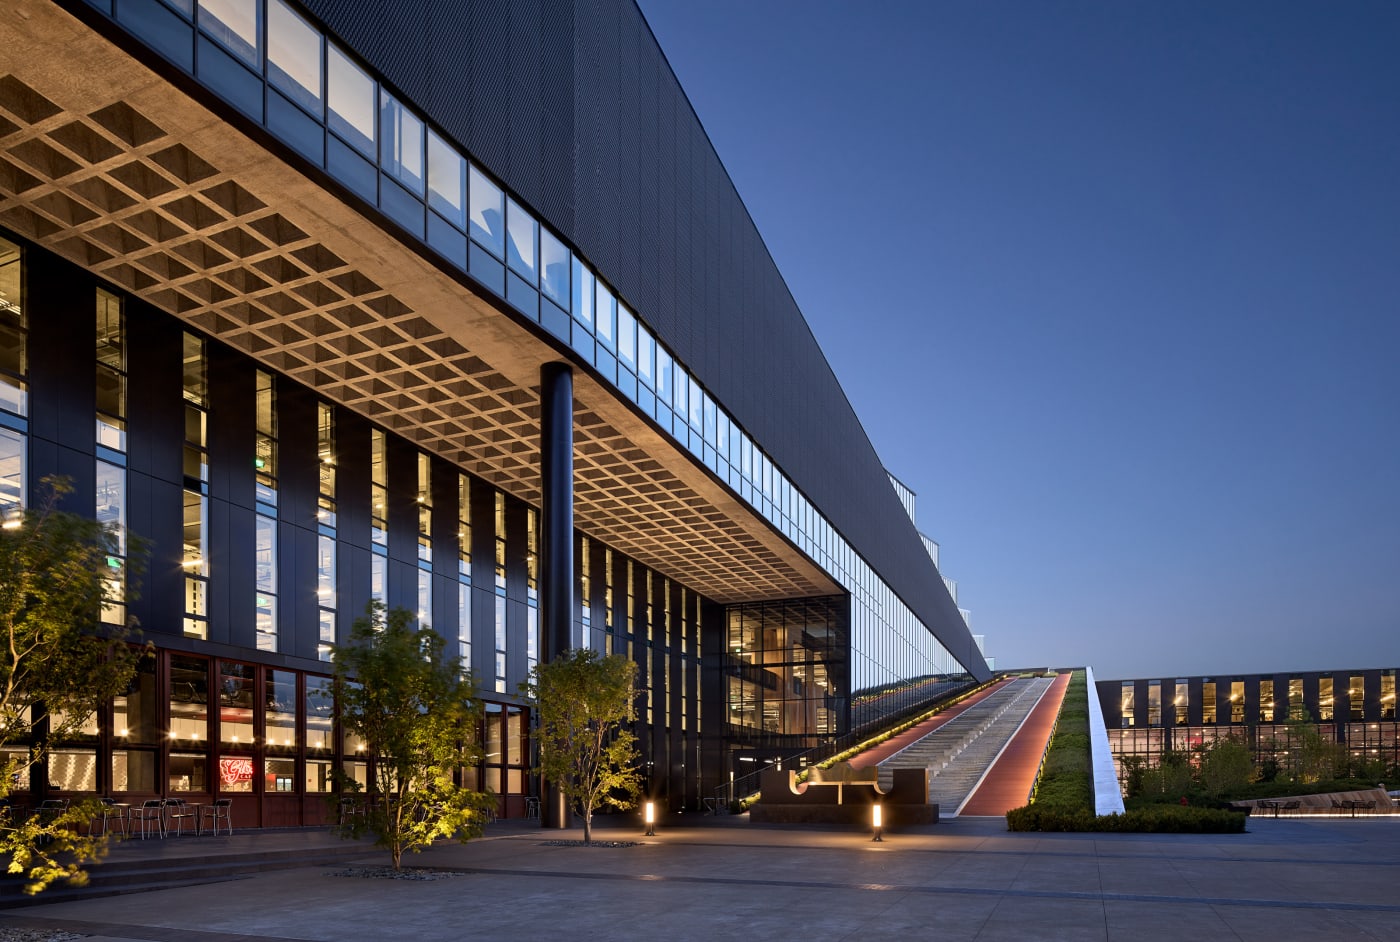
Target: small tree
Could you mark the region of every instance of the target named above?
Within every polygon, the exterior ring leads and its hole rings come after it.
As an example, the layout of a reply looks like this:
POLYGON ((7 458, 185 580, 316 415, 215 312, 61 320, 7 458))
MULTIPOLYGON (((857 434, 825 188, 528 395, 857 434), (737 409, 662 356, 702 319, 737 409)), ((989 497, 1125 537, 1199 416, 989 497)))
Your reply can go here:
MULTIPOLYGON (((23 744, 24 749, 7 749, 0 765, 0 799, 8 799, 13 787, 45 758, 48 744, 73 738, 101 705, 128 688, 142 650, 128 643, 130 631, 109 626, 98 635, 99 612, 124 588, 124 600, 133 600, 145 545, 129 536, 125 554, 120 553, 122 534, 113 526, 57 509, 59 499, 72 490, 67 478, 45 478, 42 502, 0 528, 0 675, 0 748, 23 744)), ((77 833, 97 812, 96 801, 77 802, 65 813, 21 819, 7 813, 0 820, 0 853, 9 857, 8 872, 27 876, 25 893, 36 894, 57 880, 83 886, 87 878, 81 867, 105 853, 105 838, 77 833)))
POLYGON ((591 823, 594 810, 604 804, 623 809, 633 807, 642 787, 635 736, 624 725, 634 720, 636 663, 619 655, 600 656, 589 648, 566 651, 548 664, 537 664, 522 690, 538 704, 539 767, 535 770, 562 792, 570 804, 582 809, 585 845, 591 843, 591 823))
MULTIPOLYGON (((368 754, 374 758, 374 796, 364 815, 354 815, 340 828, 345 836, 358 837, 367 832, 391 854, 394 869, 400 869, 403 852, 418 852, 438 838, 455 838, 463 842, 480 833, 493 797, 453 784, 453 771, 480 761, 477 728, 481 710, 471 696, 473 683, 457 658, 444 656, 445 640, 425 625, 414 628, 412 614, 400 608, 385 613, 383 604, 375 600, 353 625, 348 644, 336 647, 332 655, 337 697, 344 727, 364 740, 368 754)), ((358 792, 362 785, 339 769, 334 774, 342 790, 358 792)))
POLYGON ((1204 792, 1211 798, 1218 798, 1239 792, 1256 779, 1257 775, 1252 752, 1242 738, 1234 736, 1225 736, 1199 748, 1199 781, 1204 792))

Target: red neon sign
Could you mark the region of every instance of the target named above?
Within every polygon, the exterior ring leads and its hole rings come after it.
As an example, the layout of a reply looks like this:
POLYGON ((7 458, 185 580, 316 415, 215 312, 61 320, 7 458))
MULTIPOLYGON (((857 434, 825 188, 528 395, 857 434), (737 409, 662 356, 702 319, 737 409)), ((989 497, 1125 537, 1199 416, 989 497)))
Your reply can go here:
POLYGON ((219 758, 219 774, 222 785, 226 788, 234 788, 241 783, 248 783, 252 781, 254 773, 252 758, 219 758))

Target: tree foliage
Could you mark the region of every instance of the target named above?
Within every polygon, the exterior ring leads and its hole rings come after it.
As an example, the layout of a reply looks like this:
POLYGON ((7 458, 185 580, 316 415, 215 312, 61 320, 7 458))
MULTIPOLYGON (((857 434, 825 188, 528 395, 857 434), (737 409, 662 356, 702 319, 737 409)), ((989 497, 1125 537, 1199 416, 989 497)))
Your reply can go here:
POLYGON ((1198 777, 1202 788, 1207 796, 1217 799, 1236 792, 1253 782, 1258 776, 1252 751, 1241 736, 1225 736, 1198 748, 1198 777))
MULTIPOLYGON (((418 852, 438 838, 465 841, 480 834, 494 797, 453 784, 454 771, 480 761, 477 731, 481 707, 471 698, 472 683, 457 657, 446 657, 444 639, 426 626, 414 627, 412 614, 400 608, 386 612, 376 600, 354 624, 347 644, 336 647, 331 655, 343 726, 364 741, 368 755, 375 757, 372 793, 364 814, 351 816, 340 828, 346 836, 358 837, 369 832, 391 855, 394 869, 400 869, 403 852, 418 852)), ((343 793, 361 792, 361 784, 339 769, 334 773, 343 793)))
POLYGON ((574 649, 534 668, 523 690, 538 703, 539 772, 565 795, 570 805, 582 809, 585 843, 591 843, 592 814, 605 804, 622 809, 634 806, 641 789, 636 738, 624 725, 634 721, 636 663, 619 655, 600 656, 590 649, 574 649))
MULTIPOLYGON (((45 478, 43 499, 14 525, 0 529, 0 636, 5 646, 0 655, 0 748, 22 744, 26 748, 9 750, 0 771, 0 799, 9 799, 13 785, 44 759, 49 743, 73 739, 102 704, 128 689, 142 651, 131 643, 131 629, 108 626, 99 634, 99 613, 120 588, 112 561, 121 557, 122 534, 113 526, 57 509, 59 500, 72 489, 66 478, 45 478)), ((106 839, 77 833, 97 812, 96 802, 80 802, 65 813, 24 818, 7 810, 0 822, 0 852, 9 857, 8 872, 27 877, 26 893, 37 893, 59 879, 76 886, 86 882, 82 866, 102 856, 106 839)), ((144 552, 143 542, 127 537, 124 600, 134 600, 144 552)))

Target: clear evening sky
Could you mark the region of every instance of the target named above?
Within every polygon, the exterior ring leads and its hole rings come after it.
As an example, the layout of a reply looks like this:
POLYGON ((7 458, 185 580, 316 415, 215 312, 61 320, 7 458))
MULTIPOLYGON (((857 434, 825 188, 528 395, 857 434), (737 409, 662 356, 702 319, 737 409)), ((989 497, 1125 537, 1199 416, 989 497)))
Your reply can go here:
POLYGON ((941 543, 943 566, 1000 666, 1092 663, 1099 678, 1400 666, 1400 2, 812 2, 808 0, 641 0, 641 7, 885 464, 917 492, 921 528, 941 543))

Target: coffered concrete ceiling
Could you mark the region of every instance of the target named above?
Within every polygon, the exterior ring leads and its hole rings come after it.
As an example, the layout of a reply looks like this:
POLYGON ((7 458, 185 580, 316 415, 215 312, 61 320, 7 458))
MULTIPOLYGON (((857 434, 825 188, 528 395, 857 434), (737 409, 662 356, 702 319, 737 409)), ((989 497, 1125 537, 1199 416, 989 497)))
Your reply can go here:
MULTIPOLYGON (((551 344, 369 220, 376 211, 353 206, 62 10, 43 0, 22 0, 0 16, 0 224, 37 242, 194 326, 537 507, 540 501, 538 380, 541 363, 562 358, 551 344)), ((579 368, 575 388, 575 487, 577 524, 582 531, 719 601, 810 596, 841 591, 819 568, 610 389, 579 368)))

